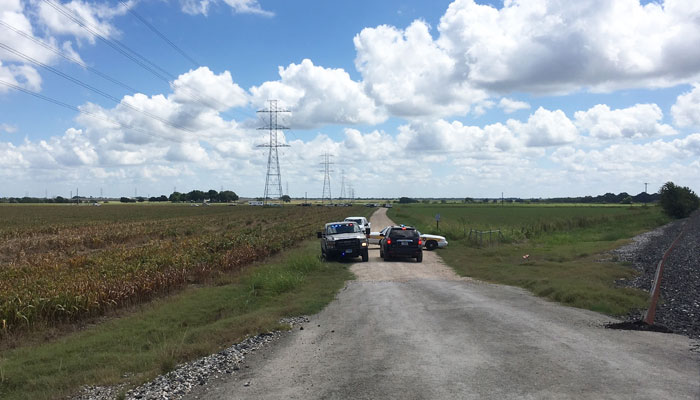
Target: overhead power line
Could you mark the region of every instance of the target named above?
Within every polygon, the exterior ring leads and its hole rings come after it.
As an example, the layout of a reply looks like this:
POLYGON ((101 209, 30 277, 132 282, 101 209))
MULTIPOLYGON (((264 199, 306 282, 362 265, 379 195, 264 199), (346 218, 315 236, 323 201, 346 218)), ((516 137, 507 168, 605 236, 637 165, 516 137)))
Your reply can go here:
POLYGON ((12 26, 1 20, 0 21, 0 25, 4 26, 4 27, 13 31, 19 35, 51 51, 57 55, 86 69, 105 79, 126 89, 133 93, 139 92, 138 90, 92 67, 86 64, 80 59, 66 55, 60 50, 38 39, 27 33, 12 26))
MULTIPOLYGON (((99 32, 99 28, 93 26, 81 17, 76 15, 60 3, 56 3, 52 0, 41 0, 61 14, 77 24, 83 29, 138 65, 166 83, 170 84, 170 80, 175 80, 178 78, 166 70, 118 40, 108 38, 99 32)), ((213 108, 211 102, 215 103, 225 109, 229 107, 217 99, 203 94, 196 89, 183 84, 182 88, 188 92, 194 98, 197 103, 209 108, 213 108)), ((252 114, 247 113, 237 110, 235 111, 252 119, 252 114)))
POLYGON ((0 42, 0 47, 10 52, 23 59, 41 67, 74 83, 106 98, 118 104, 122 104, 126 107, 169 126, 173 128, 191 133, 195 133, 193 130, 180 126, 174 124, 156 115, 144 110, 138 108, 82 81, 37 60, 0 42))
POLYGON ((181 140, 174 139, 152 134, 150 131, 137 127, 127 125, 113 119, 102 116, 96 113, 84 110, 56 99, 34 92, 22 87, 0 79, 0 84, 22 92, 40 99, 54 104, 92 117, 98 119, 117 125, 122 128, 129 129, 141 132, 155 138, 174 142, 181 143, 181 140))
POLYGON ((120 1, 121 4, 135 17, 139 20, 145 25, 153 32, 157 35, 167 43, 175 50, 194 65, 196 67, 200 66, 201 64, 190 56, 179 47, 162 33, 154 26, 151 24, 131 7, 124 2, 120 1))

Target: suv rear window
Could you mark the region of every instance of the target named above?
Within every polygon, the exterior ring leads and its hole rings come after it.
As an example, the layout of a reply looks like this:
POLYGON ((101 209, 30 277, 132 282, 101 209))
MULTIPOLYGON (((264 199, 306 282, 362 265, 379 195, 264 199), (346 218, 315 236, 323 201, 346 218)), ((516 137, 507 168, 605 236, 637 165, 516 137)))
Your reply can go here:
POLYGON ((405 229, 407 230, 399 229, 392 229, 389 236, 392 238, 401 239, 411 239, 415 238, 419 236, 417 231, 414 229, 405 229))

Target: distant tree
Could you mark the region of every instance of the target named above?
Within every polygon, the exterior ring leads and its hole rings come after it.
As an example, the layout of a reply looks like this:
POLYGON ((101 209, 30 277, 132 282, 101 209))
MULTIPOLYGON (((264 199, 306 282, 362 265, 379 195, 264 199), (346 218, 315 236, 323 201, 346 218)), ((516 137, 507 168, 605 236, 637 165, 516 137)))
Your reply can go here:
POLYGON ((181 202, 185 200, 184 196, 182 193, 175 191, 168 197, 169 201, 174 202, 181 202))
POLYGON ((219 201, 219 194, 216 190, 210 189, 206 194, 206 198, 207 198, 211 201, 219 201))
POLYGON ((412 198, 404 197, 400 197, 399 199, 399 203, 402 204, 415 203, 419 202, 418 201, 412 198))
POLYGON ((473 203, 474 201, 474 199, 469 197, 465 197, 463 201, 465 203, 473 203))
POLYGON ((192 190, 192 191, 186 194, 186 199, 187 201, 200 202, 204 200, 206 196, 206 195, 203 191, 199 190, 192 190))
POLYGON ((446 204, 447 202, 447 200, 445 199, 443 199, 440 201, 442 204, 446 204))
POLYGON ((137 200, 126 197, 121 197, 120 200, 120 202, 125 203, 132 203, 137 202, 135 201, 137 200))
POLYGON ((280 201, 281 200, 286 203, 292 202, 291 201, 291 197, 287 195, 284 195, 280 197, 280 201))
POLYGON ((631 195, 630 197, 629 195, 622 199, 620 203, 623 204, 632 204, 633 201, 631 195))
POLYGON ((700 206, 700 199, 690 188, 677 186, 674 183, 669 181, 661 187, 659 192, 660 196, 660 204, 666 214, 675 218, 684 218, 688 216, 700 206))
POLYGON ((224 190, 226 191, 223 191, 218 194, 218 198, 220 202, 233 202, 238 200, 239 196, 234 192, 229 190, 224 190))

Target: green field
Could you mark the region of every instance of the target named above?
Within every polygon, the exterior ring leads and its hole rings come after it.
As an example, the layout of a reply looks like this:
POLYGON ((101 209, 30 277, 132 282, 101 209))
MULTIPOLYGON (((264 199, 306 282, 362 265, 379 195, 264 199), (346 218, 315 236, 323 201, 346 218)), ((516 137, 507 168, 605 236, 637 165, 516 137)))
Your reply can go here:
POLYGON ((398 205, 389 211, 389 216, 397 223, 417 226, 423 232, 447 236, 449 247, 438 251, 444 260, 460 274, 482 280, 527 288, 535 294, 569 305, 614 315, 620 315, 646 306, 647 294, 643 291, 615 287, 615 280, 634 277, 634 270, 618 262, 606 252, 620 246, 633 236, 669 222, 658 207, 569 205, 421 205, 398 205), (484 231, 501 229, 502 235, 495 233, 479 235, 471 230, 484 231), (439 212, 441 218, 438 230, 434 218, 439 212))

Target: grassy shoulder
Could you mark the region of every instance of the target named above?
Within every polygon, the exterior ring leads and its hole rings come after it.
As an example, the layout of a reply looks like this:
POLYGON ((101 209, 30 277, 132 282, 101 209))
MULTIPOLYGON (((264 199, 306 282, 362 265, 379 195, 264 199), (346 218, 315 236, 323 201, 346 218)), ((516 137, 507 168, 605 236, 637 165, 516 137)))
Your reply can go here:
MULTIPOLYGON (((657 207, 641 208, 612 212, 602 208, 599 216, 592 210, 587 211, 586 220, 581 220, 580 208, 571 207, 572 224, 562 223, 547 230, 540 230, 529 238, 509 238, 506 232, 505 243, 480 246, 469 240, 455 224, 447 228, 452 235, 446 234, 450 246, 439 251, 445 262, 461 275, 486 281, 525 288, 537 295, 568 305, 612 315, 622 315, 632 310, 647 307, 648 293, 639 290, 616 287, 615 280, 632 278, 636 273, 633 269, 614 260, 607 252, 622 245, 635 235, 654 228, 668 221, 657 207)), ((501 226, 507 226, 517 232, 521 226, 533 226, 539 220, 533 218, 533 214, 542 214, 545 221, 553 221, 544 217, 551 209, 524 209, 521 217, 515 210, 508 210, 511 217, 504 220, 503 215, 497 208, 485 208, 475 209, 463 208, 461 215, 456 209, 443 211, 443 215, 452 215, 459 221, 479 219, 486 223, 491 212, 501 226)), ((434 231, 434 221, 429 224, 424 216, 441 210, 433 208, 429 210, 419 207, 401 207, 402 221, 416 225, 426 233, 446 233, 434 231)), ((565 222, 567 218, 564 207, 558 206, 557 219, 565 222)))
POLYGON ((346 265, 320 262, 317 241, 308 241, 301 246, 274 257, 267 263, 250 266, 240 273, 221 276, 216 286, 191 288, 140 307, 126 316, 110 320, 76 333, 45 344, 15 348, 0 355, 0 399, 49 399, 70 395, 86 384, 109 385, 123 383, 136 385, 172 369, 179 363, 215 352, 250 335, 282 328, 278 322, 281 317, 316 313, 332 300, 337 292, 352 275, 346 265))

